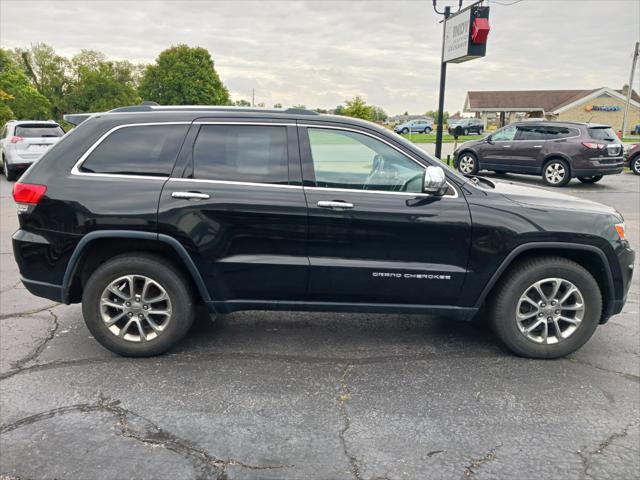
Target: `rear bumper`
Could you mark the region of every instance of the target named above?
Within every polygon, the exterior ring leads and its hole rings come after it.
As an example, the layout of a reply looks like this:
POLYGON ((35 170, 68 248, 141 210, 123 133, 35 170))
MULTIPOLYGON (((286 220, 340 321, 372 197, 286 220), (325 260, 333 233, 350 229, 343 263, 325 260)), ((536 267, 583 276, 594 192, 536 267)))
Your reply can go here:
POLYGON ((36 296, 52 300, 56 302, 65 303, 65 293, 62 286, 45 282, 31 280, 21 277, 21 280, 26 289, 32 294, 36 296))

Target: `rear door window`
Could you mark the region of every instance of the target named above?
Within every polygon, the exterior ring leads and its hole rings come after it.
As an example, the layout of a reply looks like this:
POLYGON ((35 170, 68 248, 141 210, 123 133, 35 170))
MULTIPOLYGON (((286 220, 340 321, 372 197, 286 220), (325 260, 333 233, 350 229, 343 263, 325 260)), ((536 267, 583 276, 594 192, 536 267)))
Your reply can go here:
POLYGON ((545 129, 546 133, 546 137, 548 140, 552 140, 566 138, 580 135, 577 130, 566 127, 554 126, 546 126, 545 129))
POLYGON ((15 131, 15 135, 19 137, 26 138, 60 137, 64 135, 64 132, 60 126, 53 124, 25 124, 16 126, 15 131))
POLYGON ((213 180, 276 184, 289 184, 286 127, 263 125, 202 125, 193 147, 194 178, 213 180))
POLYGON ((536 126, 523 125, 516 128, 518 132, 516 138, 518 140, 546 140, 546 133, 544 127, 536 126))
POLYGON ((169 176, 189 125, 168 125, 150 125, 132 126, 121 128, 113 132, 94 149, 80 167, 81 171, 92 173, 158 176, 169 176))

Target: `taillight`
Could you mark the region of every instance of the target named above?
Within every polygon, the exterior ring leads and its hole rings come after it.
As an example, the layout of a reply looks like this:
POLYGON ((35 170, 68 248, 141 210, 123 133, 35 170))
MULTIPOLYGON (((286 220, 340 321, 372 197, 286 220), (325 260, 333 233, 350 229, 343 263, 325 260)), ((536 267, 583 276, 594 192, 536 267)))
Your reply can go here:
POLYGON ((10 139, 10 143, 14 143, 13 144, 20 142, 24 140, 24 138, 19 136, 12 136, 10 139))
POLYGON ((595 143, 591 142, 582 142, 583 146, 590 149, 599 150, 604 149, 606 146, 606 144, 595 143))
POLYGON ((15 202, 21 204, 38 204, 41 198, 45 193, 48 188, 44 185, 20 183, 19 182, 14 184, 13 191, 13 197, 15 202))

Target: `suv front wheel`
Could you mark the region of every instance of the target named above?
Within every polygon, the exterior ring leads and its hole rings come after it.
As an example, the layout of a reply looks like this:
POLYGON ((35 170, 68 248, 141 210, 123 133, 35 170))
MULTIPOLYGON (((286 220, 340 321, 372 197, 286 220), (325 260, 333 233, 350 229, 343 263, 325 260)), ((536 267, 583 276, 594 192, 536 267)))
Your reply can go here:
POLYGON ((552 159, 544 165, 542 173, 542 178, 546 185, 557 187, 561 187, 567 184, 571 179, 571 173, 568 165, 564 160, 558 159, 552 159))
POLYGON ((184 275, 169 262, 158 256, 142 253, 116 256, 102 265, 91 275, 84 288, 82 300, 83 315, 87 326, 92 334, 105 348, 124 356, 141 357, 157 355, 169 350, 183 338, 192 324, 194 315, 194 302, 184 275))
POLYGON ((586 343, 594 332, 599 322, 602 310, 602 297, 598 284, 590 273, 580 265, 564 257, 542 257, 519 263, 507 273, 493 293, 493 300, 489 306, 489 321, 496 334, 509 349, 521 356, 535 358, 556 358, 568 355, 586 343))
POLYGON ((473 153, 469 152, 464 152, 459 157, 457 166, 459 171, 464 175, 474 175, 478 173, 479 167, 477 157, 473 153))

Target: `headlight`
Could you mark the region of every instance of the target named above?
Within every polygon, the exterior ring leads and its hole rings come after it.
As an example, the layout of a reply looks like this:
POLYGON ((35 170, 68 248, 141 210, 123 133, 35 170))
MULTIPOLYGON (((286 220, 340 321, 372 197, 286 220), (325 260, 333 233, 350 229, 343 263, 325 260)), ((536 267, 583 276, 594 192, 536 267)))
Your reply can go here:
POLYGON ((620 240, 624 240, 625 238, 625 224, 624 222, 622 223, 615 224, 615 228, 617 232, 620 239, 620 240))

